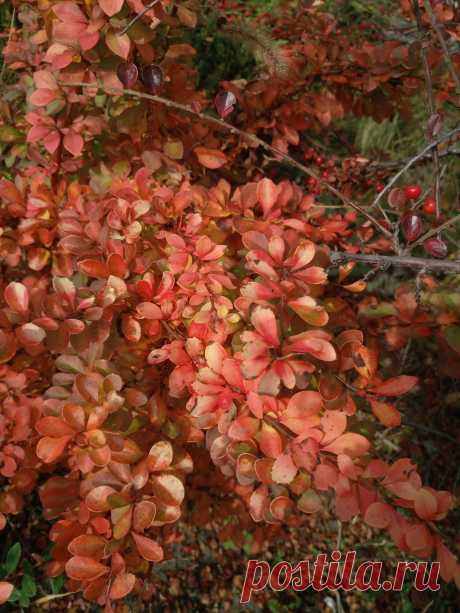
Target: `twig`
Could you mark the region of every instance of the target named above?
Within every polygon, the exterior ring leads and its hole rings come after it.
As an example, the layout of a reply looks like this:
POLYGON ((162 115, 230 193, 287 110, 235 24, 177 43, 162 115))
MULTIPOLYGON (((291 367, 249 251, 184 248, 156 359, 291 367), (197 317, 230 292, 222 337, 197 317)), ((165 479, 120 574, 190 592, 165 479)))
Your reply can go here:
MULTIPOLYGON (((420 8, 417 0, 413 0, 413 6, 416 16, 417 26, 421 39, 421 56, 424 69, 427 96, 430 114, 430 118, 429 121, 436 117, 436 109, 433 89, 432 76, 427 54, 426 49, 423 43, 423 23, 420 8)), ((432 150, 432 156, 434 167, 435 183, 434 187, 435 199, 435 215, 438 220, 440 213, 441 185, 440 178, 439 153, 437 145, 432 150)), ((433 135, 431 134, 428 138, 431 140, 433 135)))
POLYGON ((390 180, 383 189, 377 196, 371 206, 371 209, 377 205, 383 197, 393 186, 404 173, 421 158, 431 151, 433 147, 436 147, 440 144, 448 140, 458 133, 460 132, 460 126, 457 127, 444 134, 424 147, 420 152, 410 158, 405 164, 390 180))
MULTIPOLYGON (((372 161, 366 166, 366 170, 373 171, 377 168, 382 168, 387 169, 398 168, 407 163, 412 157, 391 161, 372 161)), ((460 150, 455 148, 449 148, 439 153, 439 157, 442 158, 452 155, 460 155, 460 150)), ((431 154, 429 153, 418 159, 423 162, 425 158, 427 159, 431 159, 431 154)))
POLYGON ((120 36, 124 34, 140 19, 152 8, 157 4, 159 0, 153 0, 150 4, 146 5, 142 11, 135 16, 119 34, 120 36))
POLYGON ((52 594, 44 596, 34 601, 34 604, 39 605, 47 603, 53 600, 69 596, 78 592, 65 592, 67 593, 52 594))
POLYGON ((416 246, 422 243, 429 238, 439 233, 446 228, 451 226, 460 221, 460 213, 454 217, 448 220, 439 226, 432 229, 427 232, 414 242, 410 244, 410 249, 412 249, 416 246))
POLYGON ((444 55, 445 60, 448 66, 455 83, 457 91, 460 93, 460 78, 456 71, 448 48, 442 30, 438 23, 435 15, 433 11, 429 0, 424 0, 424 5, 425 9, 429 16, 430 20, 432 26, 435 31, 442 48, 444 55))
POLYGON ((269 415, 265 414, 262 419, 269 424, 281 434, 285 435, 289 439, 293 439, 298 436, 293 432, 286 426, 280 423, 274 418, 269 415))
MULTIPOLYGON (((256 136, 240 129, 222 120, 201 112, 194 110, 188 106, 163 97, 129 89, 124 89, 123 94, 146 99, 181 111, 199 118, 200 119, 248 140, 254 144, 275 155, 281 158, 290 165, 296 168, 305 174, 313 178, 321 185, 337 197, 347 206, 352 208, 364 216, 388 238, 392 238, 392 233, 384 226, 371 214, 359 205, 349 199, 348 197, 326 181, 316 173, 276 147, 270 145, 256 136)), ((94 84, 86 83, 62 83, 61 81, 60 85, 66 87, 82 87, 95 88, 94 84)), ((117 91, 115 95, 121 95, 117 91)), ((103 88, 99 85, 99 89, 103 88)))
MULTIPOLYGON (((382 265, 407 267, 417 269, 444 272, 460 273, 460 261, 444 261, 426 258, 422 258, 409 256, 390 256, 375 254, 356 254, 344 252, 331 251, 330 256, 331 264, 336 265, 342 262, 346 262, 351 261, 382 265)), ((439 230, 434 229, 433 234, 439 230)))

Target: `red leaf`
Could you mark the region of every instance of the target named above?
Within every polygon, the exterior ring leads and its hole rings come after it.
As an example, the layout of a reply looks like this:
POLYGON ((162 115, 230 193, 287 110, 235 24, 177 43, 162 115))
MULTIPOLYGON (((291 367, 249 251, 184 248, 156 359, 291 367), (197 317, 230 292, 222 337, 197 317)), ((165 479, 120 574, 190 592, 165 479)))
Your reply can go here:
POLYGON ((100 261, 91 259, 81 260, 78 264, 78 268, 85 274, 91 277, 100 278, 107 278, 110 273, 108 268, 106 264, 100 261))
POLYGON ((373 392, 379 395, 386 396, 400 396, 412 390, 418 384, 418 377, 402 375, 387 380, 374 388, 373 392))
POLYGON ((262 336, 264 341, 270 346, 277 347, 279 344, 279 339, 276 318, 272 310, 268 308, 257 307, 252 314, 251 321, 258 333, 262 336))
POLYGON ((437 499, 435 495, 425 488, 420 488, 417 492, 414 499, 414 507, 415 511, 420 518, 428 521, 433 520, 437 512, 437 499))
POLYGON ((163 559, 164 555, 162 547, 156 542, 149 538, 134 533, 131 533, 137 549, 142 558, 149 561, 155 562, 159 562, 163 559))
POLYGON ((205 167, 209 169, 216 169, 221 167, 226 164, 227 158, 224 153, 218 150, 210 149, 202 147, 195 147, 194 152, 197 157, 199 162, 205 167))
POLYGON ((279 189, 271 179, 267 178, 263 178, 257 185, 257 194, 258 200, 262 207, 264 213, 266 216, 275 204, 279 193, 279 189))
POLYGON ((84 141, 81 135, 74 130, 70 128, 63 138, 63 145, 66 150, 76 157, 81 155, 82 150, 84 145, 84 141))
POLYGON ((375 502, 368 507, 364 516, 364 521, 370 526, 375 528, 382 529, 388 527, 391 523, 393 519, 395 513, 391 506, 385 503, 379 502, 375 502))
POLYGON ((108 573, 110 569, 92 558, 83 556, 73 556, 65 565, 66 574, 72 579, 79 581, 91 581, 108 573))

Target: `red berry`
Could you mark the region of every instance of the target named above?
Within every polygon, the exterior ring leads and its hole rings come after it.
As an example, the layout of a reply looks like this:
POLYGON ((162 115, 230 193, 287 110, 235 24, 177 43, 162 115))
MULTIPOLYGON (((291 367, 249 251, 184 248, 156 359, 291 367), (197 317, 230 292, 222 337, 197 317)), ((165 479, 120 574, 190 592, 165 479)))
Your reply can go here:
POLYGON ((419 216, 411 212, 409 212, 402 217, 401 224, 402 230, 405 238, 409 243, 415 240, 422 234, 422 224, 421 220, 419 216))
POLYGON ((130 88, 134 86, 137 81, 138 77, 138 69, 135 63, 124 62, 118 65, 117 71, 117 75, 119 79, 125 87, 130 88))
POLYGON ((151 65, 143 67, 142 72, 142 80, 146 89, 151 93, 154 94, 163 83, 163 71, 158 65, 152 64, 151 65))
POLYGON ((448 248, 446 243, 440 238, 432 237, 434 238, 427 239, 424 243, 424 247, 426 251, 434 257, 439 258, 445 258, 448 252, 448 248))
POLYGON ((383 191, 385 186, 381 183, 377 183, 376 187, 376 191, 377 193, 381 193, 383 191))
POLYGON ((436 201, 432 196, 428 196, 425 200, 423 206, 423 210, 426 214, 431 215, 435 213, 436 211, 436 201))
POLYGON ((410 199, 414 200, 420 197, 422 191, 420 186, 418 185, 410 185, 406 187, 404 192, 406 197, 410 199))
POLYGON ((316 164, 320 166, 321 165, 323 164, 324 160, 324 158, 320 156, 317 156, 315 160, 316 164))

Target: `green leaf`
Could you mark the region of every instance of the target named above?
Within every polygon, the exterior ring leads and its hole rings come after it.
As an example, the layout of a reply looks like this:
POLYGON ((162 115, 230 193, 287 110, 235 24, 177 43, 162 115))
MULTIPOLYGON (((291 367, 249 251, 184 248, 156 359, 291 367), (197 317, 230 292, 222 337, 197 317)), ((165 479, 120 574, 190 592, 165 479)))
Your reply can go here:
POLYGON ((28 574, 23 576, 21 583, 21 593, 29 597, 35 596, 37 591, 36 583, 34 577, 28 574))
POLYGON ((383 302, 376 305, 370 306, 363 310, 364 315, 369 318, 379 318, 396 315, 397 311, 395 307, 389 303, 383 302))
POLYGON ((9 602, 16 602, 20 600, 21 596, 21 594, 19 590, 15 588, 12 593, 8 601, 9 602))
POLYGON ((11 126, 5 125, 0 127, 0 143, 13 143, 19 141, 23 135, 20 131, 11 126))
POLYGON ((16 570, 20 559, 22 550, 21 545, 18 541, 10 548, 7 554, 5 563, 5 567, 8 575, 12 573, 16 570))
POLYGON ((458 353, 460 353, 460 325, 450 325, 446 327, 443 333, 444 337, 451 348, 458 353))
POLYGON ((58 576, 50 578, 49 582, 51 586, 51 590, 53 594, 57 594, 61 592, 62 588, 63 588, 65 579, 63 575, 58 576))

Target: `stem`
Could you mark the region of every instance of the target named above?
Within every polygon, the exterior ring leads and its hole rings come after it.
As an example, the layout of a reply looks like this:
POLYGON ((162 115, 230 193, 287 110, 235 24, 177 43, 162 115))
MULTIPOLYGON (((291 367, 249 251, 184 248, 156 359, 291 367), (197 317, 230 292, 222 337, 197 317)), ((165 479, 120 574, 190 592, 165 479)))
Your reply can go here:
POLYGON ((439 226, 432 229, 427 232, 418 239, 412 243, 410 247, 411 249, 418 245, 422 243, 429 238, 439 233, 446 228, 451 226, 460 221, 460 213, 454 217, 448 220, 439 226))
POLYGON ((446 42, 441 28, 438 23, 433 11, 429 0, 424 0, 424 5, 425 9, 429 16, 430 20, 432 26, 435 31, 442 48, 444 54, 445 60, 449 68, 452 77, 455 83, 457 91, 460 93, 460 78, 456 71, 446 42))
MULTIPOLYGON (((436 109, 433 89, 432 76, 426 50, 423 44, 423 23, 420 8, 417 0, 413 0, 413 7, 415 12, 419 34, 421 38, 421 56, 424 69, 427 95, 428 102, 430 113, 430 120, 436 116, 436 109)), ((440 173, 438 145, 436 145, 432 151, 432 157, 434 166, 435 182, 434 188, 435 196, 435 214, 437 220, 440 214, 440 206, 441 190, 440 173)))
MULTIPOLYGON (((124 89, 123 94, 145 99, 176 109, 199 118, 200 119, 248 140, 273 155, 278 156, 287 163, 314 179, 342 201, 345 205, 352 208, 364 216, 388 238, 392 238, 393 234, 372 215, 359 205, 350 200, 347 196, 328 183, 315 172, 279 149, 267 143, 256 136, 240 129, 222 120, 201 112, 194 110, 188 106, 157 95, 153 95, 129 89, 124 89)), ((65 87, 94 87, 94 84, 84 83, 60 83, 65 87)), ((119 95, 118 91, 115 95, 119 95)))
POLYGON ((157 4, 159 0, 153 0, 150 4, 146 5, 143 10, 132 19, 127 25, 119 34, 120 36, 124 34, 140 19, 152 8, 157 4))
MULTIPOLYGON (((333 251, 329 254, 332 265, 350 261, 361 262, 383 266, 388 265, 430 270, 432 271, 460 273, 460 261, 444 261, 433 259, 408 256, 389 256, 374 254, 355 254, 343 252, 337 252, 333 251)), ((438 227, 431 232, 434 234, 438 232, 438 227)))

